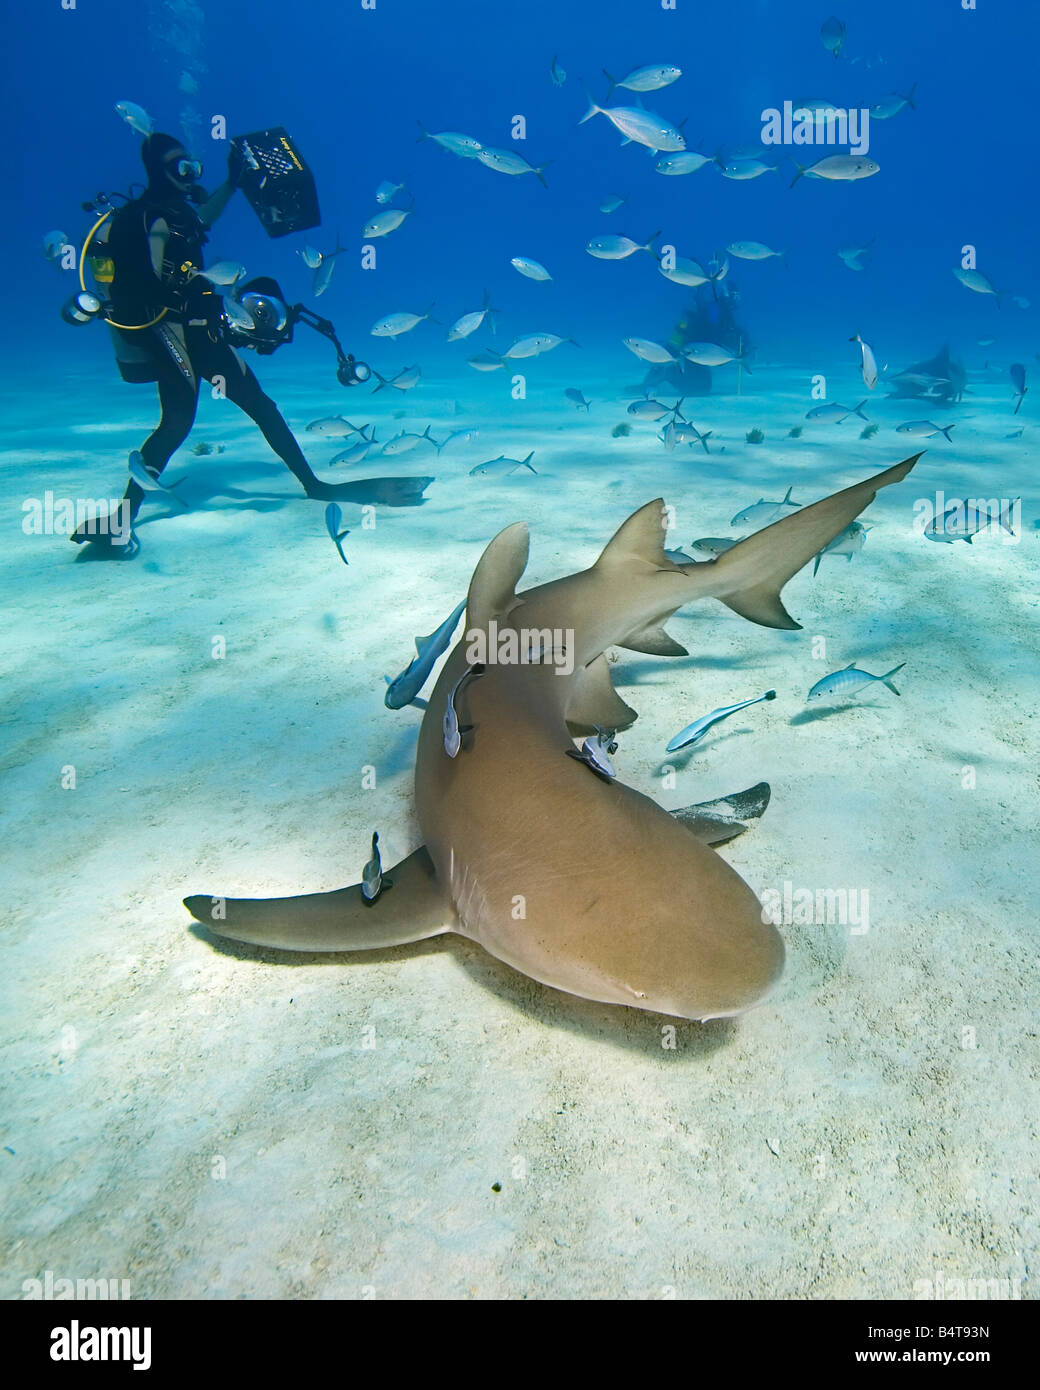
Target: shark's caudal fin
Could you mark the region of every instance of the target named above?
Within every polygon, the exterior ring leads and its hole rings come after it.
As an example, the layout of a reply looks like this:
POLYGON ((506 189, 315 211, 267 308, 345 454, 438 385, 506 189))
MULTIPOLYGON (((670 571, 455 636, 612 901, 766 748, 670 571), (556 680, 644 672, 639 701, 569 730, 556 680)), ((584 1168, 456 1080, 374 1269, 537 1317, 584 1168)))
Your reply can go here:
POLYGON ((486 629, 491 619, 506 616, 519 602, 515 594, 515 588, 527 566, 530 540, 526 523, 517 523, 504 529, 488 544, 475 569, 469 587, 467 602, 467 631, 486 629))
POLYGON ((420 848, 388 872, 385 879, 391 884, 371 904, 364 899, 360 884, 331 892, 276 899, 244 900, 197 895, 183 900, 189 913, 215 935, 262 947, 305 952, 337 952, 370 950, 411 943, 453 930, 458 923, 454 911, 435 879, 434 867, 425 848, 420 848))
POLYGON ((781 629, 798 629, 802 626, 789 616, 779 597, 785 583, 854 520, 874 498, 879 489, 904 479, 921 455, 917 454, 881 473, 808 506, 737 543, 712 562, 711 584, 703 592, 719 599, 738 614, 761 625, 781 629))

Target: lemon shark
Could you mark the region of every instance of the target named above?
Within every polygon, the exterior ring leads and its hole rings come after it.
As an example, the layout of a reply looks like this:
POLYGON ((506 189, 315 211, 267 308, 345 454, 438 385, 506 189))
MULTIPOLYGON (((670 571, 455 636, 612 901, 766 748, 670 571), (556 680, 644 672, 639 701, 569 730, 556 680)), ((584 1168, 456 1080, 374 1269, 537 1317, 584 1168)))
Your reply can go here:
POLYGON ((612 686, 607 653, 613 646, 664 657, 689 654, 663 628, 667 617, 695 599, 714 598, 751 622, 777 629, 798 629, 779 597, 784 584, 850 524, 884 487, 905 479, 920 454, 761 529, 708 562, 676 563, 665 554, 666 514, 663 500, 651 501, 627 519, 589 569, 516 593, 528 560, 529 534, 523 522, 506 528, 490 542, 476 566, 468 591, 465 632, 442 669, 419 730, 414 795, 424 845, 387 872, 393 887, 366 903, 360 885, 292 898, 249 900, 200 895, 184 900, 191 914, 217 936, 270 948, 312 952, 382 949, 455 931, 537 982, 582 997, 697 1021, 735 1015, 766 999, 783 972, 784 943, 749 886, 712 847, 733 835, 732 817, 665 812, 654 800, 566 755, 581 732, 628 727, 637 717, 612 686), (489 664, 465 681, 471 644, 485 638, 496 630, 542 633, 566 633, 567 663, 489 664), (454 706, 465 735, 459 756, 447 756, 441 728, 446 702, 458 687, 454 706))

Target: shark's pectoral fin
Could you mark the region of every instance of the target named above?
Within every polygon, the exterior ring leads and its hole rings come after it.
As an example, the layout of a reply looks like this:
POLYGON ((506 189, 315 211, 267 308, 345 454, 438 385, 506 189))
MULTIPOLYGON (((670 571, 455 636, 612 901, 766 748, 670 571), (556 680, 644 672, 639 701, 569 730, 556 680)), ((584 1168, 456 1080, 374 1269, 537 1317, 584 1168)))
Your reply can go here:
POLYGON ((883 472, 806 507, 744 539, 706 565, 683 567, 684 572, 704 579, 703 594, 714 596, 745 618, 770 628, 796 629, 800 626, 792 619, 779 599, 780 590, 797 571, 836 538, 874 498, 879 489, 904 479, 919 458, 920 453, 883 472))
POLYGON ((456 929, 456 915, 435 877, 434 866, 425 848, 421 847, 392 869, 393 890, 367 904, 359 884, 331 892, 276 899, 246 900, 196 895, 183 901, 191 915, 216 935, 263 947, 306 952, 336 952, 369 950, 407 944, 456 929))
POLYGON ((743 822, 762 816, 769 802, 771 793, 768 783, 760 783, 744 791, 710 802, 697 804, 674 810, 670 813, 675 819, 686 826, 696 837, 709 846, 725 843, 743 833, 749 827, 743 822))
POLYGON ((566 713, 568 728, 573 734, 591 734, 598 728, 621 729, 629 727, 638 718, 636 714, 617 693, 613 686, 607 659, 603 653, 576 675, 566 713))

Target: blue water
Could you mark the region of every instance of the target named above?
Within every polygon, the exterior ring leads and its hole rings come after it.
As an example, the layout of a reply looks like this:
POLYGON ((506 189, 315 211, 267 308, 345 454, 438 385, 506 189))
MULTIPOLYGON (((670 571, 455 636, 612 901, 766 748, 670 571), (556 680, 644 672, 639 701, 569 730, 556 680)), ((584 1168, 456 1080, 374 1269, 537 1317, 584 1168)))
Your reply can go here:
MULTIPOLYGON (((631 368, 621 337, 664 338, 689 295, 661 278, 645 254, 619 263, 595 261, 583 251, 587 239, 610 230, 641 241, 658 228, 680 254, 704 261, 732 239, 754 239, 788 252, 788 262, 733 263, 730 282, 741 294, 742 317, 761 355, 829 370, 855 330, 897 359, 924 357, 948 339, 971 356, 978 338, 1000 330, 1003 355, 1031 356, 1033 315, 966 291, 950 273, 967 243, 996 287, 1040 300, 1031 248, 1035 231, 1033 60, 1040 37, 1040 14, 1032 7, 983 4, 967 13, 953 0, 846 4, 846 51, 835 61, 819 40, 822 6, 806 2, 684 5, 668 13, 652 2, 496 3, 381 1, 371 13, 352 3, 253 4, 246 16, 227 6, 151 2, 116 6, 101 25, 86 9, 20 6, 8 17, 9 51, 21 55, 6 80, 7 121, 18 131, 17 196, 7 201, 8 320, 21 326, 2 348, 10 370, 68 368, 108 352, 101 332, 73 336, 55 317, 67 284, 40 255, 41 237, 54 227, 77 239, 88 226, 78 204, 100 189, 120 189, 139 176, 138 139, 112 110, 116 100, 136 100, 162 128, 192 139, 210 187, 222 177, 227 145, 208 138, 211 115, 224 115, 231 134, 278 123, 288 127, 316 174, 324 225, 307 238, 328 251, 339 230, 348 249, 320 308, 334 319, 347 346, 385 371, 420 358, 426 372, 451 369, 488 335, 446 348, 428 323, 395 345, 370 339, 367 330, 384 312, 428 306, 446 323, 479 304, 486 288, 501 311, 503 333, 549 331, 579 340, 585 356, 536 368, 580 379, 598 357, 606 370, 631 368), (917 84, 917 108, 872 124, 870 152, 882 173, 858 184, 791 182, 792 165, 747 184, 724 180, 711 166, 691 176, 664 178, 641 145, 626 146, 601 115, 582 126, 581 77, 601 99, 604 67, 616 75, 648 62, 678 63, 684 77, 643 99, 675 124, 684 119, 689 148, 741 150, 758 142, 763 108, 814 97, 857 108, 917 84), (545 190, 531 176, 507 177, 416 139, 420 119, 430 130, 457 130, 548 165, 545 190), (379 244, 377 270, 360 268, 360 228, 374 211, 378 182, 403 177, 415 196, 416 215, 379 244), (877 245, 869 273, 850 273, 836 256, 838 246, 873 240, 877 245), (508 264, 514 254, 547 262, 552 284, 524 280, 508 264), (628 205, 607 218, 597 208, 611 192, 628 195, 628 205), (568 75, 562 89, 551 84, 548 65, 555 54, 568 75), (526 118, 526 141, 511 141, 511 120, 526 118), (185 72, 199 90, 189 97, 177 88, 185 72)), ((290 296, 307 299, 310 277, 295 254, 303 236, 270 243, 240 196, 214 231, 210 251, 282 278, 290 296)), ((318 344, 303 343, 296 356, 318 359, 318 344)))
POLYGON ((1 100, 8 132, 1 553, 5 751, 4 1069, 5 1297, 33 1277, 131 1273, 137 1297, 620 1297, 908 1298, 924 1277, 1028 1279, 1039 1237, 1027 1059, 1035 1054, 1035 766, 1036 489, 1032 390, 1014 418, 1010 364, 1039 369, 1035 78, 1040 6, 985 0, 699 0, 420 0, 303 0, 79 2, 8 6, 1 100), (784 598, 803 631, 770 631, 704 603, 670 620, 688 661, 622 653, 614 678, 639 715, 617 754, 623 779, 670 810, 769 781, 770 812, 726 853, 755 892, 867 886, 875 908, 870 933, 785 921, 788 968, 777 995, 738 1021, 682 1024, 669 1051, 659 1016, 559 995, 455 938, 336 960, 282 959, 194 934, 181 899, 212 890, 253 897, 322 891, 357 882, 377 828, 389 866, 421 843, 411 789, 419 711, 385 709, 383 683, 459 602, 487 540, 521 518, 531 524, 530 585, 584 568, 633 509, 660 495, 677 508, 673 544, 733 534, 730 517, 762 497, 807 504, 922 449, 895 427, 927 416, 956 429, 870 507, 864 552, 794 576, 784 598), (331 345, 301 327, 292 346, 250 361, 324 479, 403 472, 435 476, 422 510, 347 511, 344 569, 323 520, 246 418, 203 391, 195 433, 169 465, 189 504, 145 503, 134 564, 85 564, 58 527, 41 537, 21 526, 27 496, 119 497, 129 455, 156 423, 155 388, 119 380, 106 329, 60 321, 77 276, 46 261, 42 238, 59 228, 78 246, 92 221, 82 202, 140 180, 139 140, 113 108, 132 100, 203 159, 207 189, 222 181, 228 146, 208 133, 218 115, 231 135, 284 124, 315 172, 321 228, 271 241, 240 194, 213 230, 206 257, 240 261, 334 322, 344 347, 385 376, 419 363, 423 381, 406 396, 338 385, 331 345), (915 106, 869 128, 878 175, 852 184, 793 179, 792 150, 764 152, 782 171, 735 183, 713 168, 665 178, 599 114, 583 124, 582 77, 602 102, 607 80, 649 63, 679 64, 681 79, 643 97, 705 155, 755 147, 765 109, 808 99, 864 107, 916 85, 915 106), (714 443, 665 453, 650 422, 612 438, 646 369, 621 339, 667 340, 696 294, 662 278, 648 254, 602 262, 584 250, 591 237, 658 238, 703 265, 733 241, 761 241, 786 257, 732 265, 723 283, 749 344, 748 372, 724 364, 688 412, 714 443), (306 422, 337 411, 391 434, 480 427, 478 443, 337 468, 306 422), (936 492, 1023 499, 1019 534, 934 546, 911 527, 913 501, 936 492), (892 401, 862 384, 857 331, 891 372, 950 346, 969 374, 963 403, 892 401), (850 709, 806 715, 804 693, 850 661, 879 674, 906 662, 897 685, 850 709), (420 124, 519 152, 546 175, 509 177, 418 139, 420 124), (415 210, 362 267, 362 233, 381 181, 405 179, 415 210), (698 717, 774 687, 778 698, 726 722, 667 764, 666 740, 698 717), (538 332, 577 340, 504 371, 478 375, 466 359, 538 332), (879 427, 805 425, 820 376, 826 399, 858 403, 879 427), (469 477, 479 461, 536 450, 537 475, 469 477), (498 314, 464 342, 446 343, 446 328, 487 294, 498 314), (369 333, 380 317, 433 307, 434 318, 394 342, 369 333), (334 248, 346 247, 321 298, 297 251, 334 248), (970 292, 952 275, 967 245, 1002 298, 970 292), (839 59, 819 39, 832 2, 849 30, 839 59), (554 279, 536 284, 511 268, 515 255, 543 261, 554 279), (851 272, 837 249, 871 242, 870 264, 851 272), (575 412, 564 389, 585 390, 593 412, 575 412))

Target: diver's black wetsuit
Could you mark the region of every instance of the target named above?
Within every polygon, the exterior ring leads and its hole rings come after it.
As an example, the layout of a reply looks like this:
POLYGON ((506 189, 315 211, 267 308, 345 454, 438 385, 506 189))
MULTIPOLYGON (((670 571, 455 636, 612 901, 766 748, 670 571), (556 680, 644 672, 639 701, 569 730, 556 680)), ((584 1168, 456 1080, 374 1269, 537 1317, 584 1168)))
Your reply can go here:
MULTIPOLYGON (((252 370, 223 338, 218 319, 222 303, 206 281, 198 278, 185 282, 179 268, 185 265, 201 266, 206 232, 194 208, 172 191, 157 197, 148 192, 116 213, 108 244, 117 270, 112 285, 113 317, 118 324, 147 323, 165 309, 165 315, 153 326, 135 330, 113 328, 118 363, 124 381, 157 383, 161 409, 160 423, 139 450, 147 468, 157 476, 187 437, 194 422, 201 381, 219 381, 225 395, 257 424, 270 446, 287 465, 310 496, 321 496, 326 487, 317 479, 274 402, 265 394, 252 370), (169 229, 163 277, 156 276, 147 239, 160 218, 169 229)), ((125 493, 135 518, 146 494, 132 479, 125 493)))

